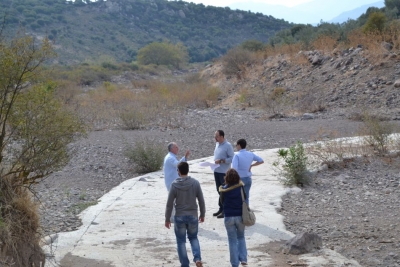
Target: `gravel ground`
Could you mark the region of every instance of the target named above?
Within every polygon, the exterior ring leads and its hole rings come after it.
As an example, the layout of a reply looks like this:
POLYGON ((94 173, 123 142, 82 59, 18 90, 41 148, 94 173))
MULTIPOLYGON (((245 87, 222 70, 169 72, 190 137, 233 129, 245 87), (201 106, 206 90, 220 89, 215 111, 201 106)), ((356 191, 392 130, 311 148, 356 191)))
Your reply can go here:
MULTIPOLYGON (((137 176, 124 154, 127 144, 131 145, 145 137, 166 144, 172 141, 178 142, 181 154, 187 149, 191 150, 190 159, 212 156, 215 143, 213 136, 216 129, 225 130, 227 140, 233 143, 240 138, 245 138, 248 142, 248 149, 287 147, 294 145, 296 141, 309 142, 323 129, 325 133, 336 132, 336 137, 355 136, 361 123, 348 120, 344 114, 338 113, 334 115, 318 114, 311 118, 296 117, 272 120, 266 120, 264 112, 253 110, 231 110, 227 109, 188 110, 183 114, 180 128, 173 129, 156 127, 150 129, 138 131, 107 130, 91 132, 87 138, 78 141, 71 146, 76 149, 69 164, 62 170, 53 174, 37 186, 37 191, 42 203, 42 224, 45 235, 78 229, 80 222, 76 215, 84 208, 95 203, 97 199, 124 180, 137 176)), ((311 185, 306 187, 299 193, 285 196, 280 213, 284 214, 286 227, 295 234, 305 230, 317 232, 324 239, 324 245, 360 262, 364 266, 400 266, 399 244, 400 228, 397 217, 400 209, 399 200, 400 163, 398 159, 385 158, 381 160, 348 162, 346 168, 334 168, 317 174, 311 185)), ((325 138, 334 137, 325 134, 325 138)))

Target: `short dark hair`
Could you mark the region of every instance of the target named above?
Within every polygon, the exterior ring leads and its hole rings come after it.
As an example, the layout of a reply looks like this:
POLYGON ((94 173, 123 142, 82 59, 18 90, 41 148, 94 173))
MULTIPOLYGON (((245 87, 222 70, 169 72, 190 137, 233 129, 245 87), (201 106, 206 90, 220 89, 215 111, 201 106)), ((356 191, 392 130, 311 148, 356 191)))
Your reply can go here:
POLYGON ((240 181, 240 177, 238 173, 235 169, 231 168, 227 171, 225 178, 225 181, 227 185, 231 186, 239 183, 240 181))
POLYGON ((245 139, 240 139, 235 143, 239 145, 241 145, 239 146, 243 149, 246 148, 247 143, 245 139))
POLYGON ((186 162, 180 162, 177 166, 178 169, 180 174, 183 175, 187 175, 189 171, 189 164, 186 162))
POLYGON ((218 134, 223 137, 224 137, 224 131, 222 130, 217 130, 218 134))

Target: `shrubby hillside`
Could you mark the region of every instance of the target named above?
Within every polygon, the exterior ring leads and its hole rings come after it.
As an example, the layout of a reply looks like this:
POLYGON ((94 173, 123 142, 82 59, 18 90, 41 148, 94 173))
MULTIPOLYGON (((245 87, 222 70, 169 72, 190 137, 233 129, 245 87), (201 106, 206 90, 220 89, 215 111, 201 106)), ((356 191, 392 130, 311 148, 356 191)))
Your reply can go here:
POLYGON ((228 50, 246 40, 253 39, 265 42, 277 32, 291 26, 288 22, 258 13, 208 6, 180 1, 152 0, 114 0, 91 2, 85 3, 81 0, 73 2, 64 0, 2 0, 0 4, 1 15, 5 15, 5 22, 8 29, 17 29, 19 25, 23 25, 27 32, 41 38, 47 35, 54 43, 58 54, 58 63, 63 64, 79 63, 85 60, 114 60, 120 62, 130 62, 136 59, 137 51, 149 43, 168 40, 173 43, 182 42, 188 49, 190 62, 203 62, 222 55, 228 50))

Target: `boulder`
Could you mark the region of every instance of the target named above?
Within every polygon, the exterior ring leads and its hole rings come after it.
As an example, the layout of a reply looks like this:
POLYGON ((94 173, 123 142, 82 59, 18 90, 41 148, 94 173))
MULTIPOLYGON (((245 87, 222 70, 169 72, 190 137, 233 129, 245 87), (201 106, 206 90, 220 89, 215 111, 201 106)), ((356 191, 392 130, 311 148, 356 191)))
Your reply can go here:
POLYGON ((310 233, 304 232, 297 235, 291 239, 286 242, 283 249, 284 249, 284 253, 288 254, 297 255, 313 252, 313 251, 318 250, 322 247, 322 238, 315 233, 310 233))
POLYGON ((393 49, 393 45, 389 43, 385 42, 382 42, 381 45, 381 47, 388 51, 391 51, 393 49))
POLYGON ((397 88, 399 88, 400 86, 400 80, 396 80, 394 83, 394 87, 397 88))

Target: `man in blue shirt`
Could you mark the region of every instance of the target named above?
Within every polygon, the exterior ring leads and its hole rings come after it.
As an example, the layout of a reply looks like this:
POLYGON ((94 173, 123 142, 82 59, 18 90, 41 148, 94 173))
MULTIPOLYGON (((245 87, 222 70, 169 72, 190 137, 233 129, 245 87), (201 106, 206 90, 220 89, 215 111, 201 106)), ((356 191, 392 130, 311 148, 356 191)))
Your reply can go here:
POLYGON ((190 155, 190 151, 188 149, 185 153, 184 157, 183 157, 179 160, 178 161, 177 156, 179 149, 179 148, 175 142, 172 142, 168 144, 168 153, 166 156, 165 155, 163 168, 165 180, 165 184, 168 191, 170 190, 170 187, 174 180, 179 177, 177 169, 178 164, 181 162, 186 162, 189 155, 190 155))
POLYGON ((233 158, 232 163, 232 168, 237 171, 244 185, 244 189, 246 194, 246 201, 249 205, 249 198, 250 194, 249 193, 252 183, 251 174, 252 176, 251 169, 253 167, 264 163, 263 159, 258 156, 252 152, 247 151, 246 148, 247 143, 245 139, 239 139, 236 143, 236 147, 238 151, 233 158))
MULTIPOLYGON (((224 177, 227 171, 230 167, 234 154, 233 148, 231 144, 227 141, 225 139, 224 135, 224 131, 218 129, 215 133, 216 146, 214 152, 214 160, 215 164, 221 165, 214 170, 214 174, 216 189, 219 195, 219 187, 224 184, 224 177)), ((213 213, 213 216, 217 216, 217 218, 224 218, 223 206, 218 197, 219 210, 215 213, 213 213)))

